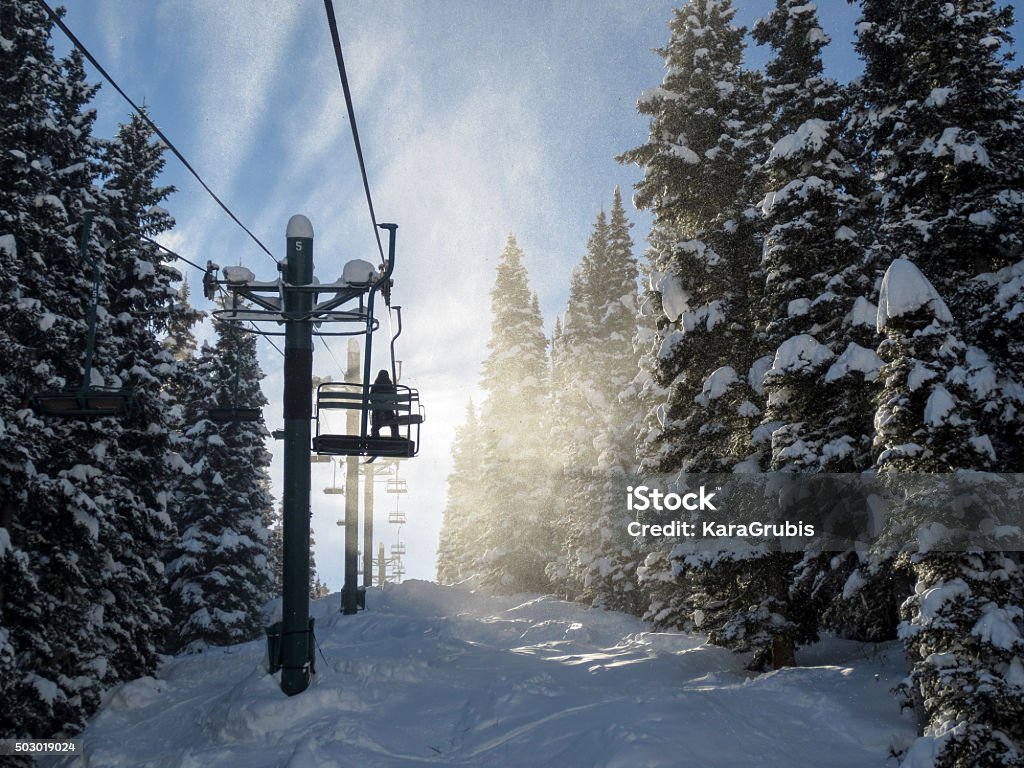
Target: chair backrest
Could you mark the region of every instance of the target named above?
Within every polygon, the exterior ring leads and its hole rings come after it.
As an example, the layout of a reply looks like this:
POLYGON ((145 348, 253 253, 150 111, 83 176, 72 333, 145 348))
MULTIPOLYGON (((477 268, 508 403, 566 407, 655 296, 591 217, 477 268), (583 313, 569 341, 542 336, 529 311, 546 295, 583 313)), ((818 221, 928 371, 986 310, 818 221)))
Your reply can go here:
MULTIPOLYGON (((344 409, 349 410, 364 410, 363 385, 356 383, 340 383, 330 382, 321 384, 317 387, 316 407, 318 414, 320 410, 344 409)), ((417 391, 403 385, 395 385, 395 392, 369 392, 366 408, 371 411, 394 411, 400 413, 414 413, 418 411, 419 396, 417 391)))

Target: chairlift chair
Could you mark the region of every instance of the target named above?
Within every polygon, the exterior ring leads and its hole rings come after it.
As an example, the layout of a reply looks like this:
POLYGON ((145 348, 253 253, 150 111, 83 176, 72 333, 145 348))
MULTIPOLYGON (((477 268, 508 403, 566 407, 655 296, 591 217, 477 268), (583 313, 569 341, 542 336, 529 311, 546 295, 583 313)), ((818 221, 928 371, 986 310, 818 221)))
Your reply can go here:
POLYGON ((207 415, 210 420, 220 423, 243 422, 254 422, 262 419, 262 408, 254 407, 224 406, 226 407, 215 407, 208 409, 207 415))
POLYGON ((406 554, 406 547, 403 542, 399 542, 390 546, 390 551, 393 556, 401 556, 406 554))
POLYGON ((312 441, 312 449, 321 455, 410 458, 418 453, 420 426, 426 417, 417 391, 402 385, 395 385, 395 393, 371 392, 371 384, 326 382, 317 386, 315 411, 316 433, 312 441), (376 436, 364 433, 361 426, 358 434, 333 431, 332 427, 343 420, 338 417, 338 411, 356 410, 366 417, 360 419, 360 424, 376 424, 390 431, 393 426, 400 436, 376 436), (392 412, 393 418, 383 422, 373 418, 375 412, 392 412))
POLYGON ((386 485, 385 493, 398 494, 404 494, 408 492, 407 483, 405 479, 388 479, 386 485))
POLYGON ((73 418, 94 418, 120 415, 124 413, 131 399, 130 393, 121 388, 91 386, 73 390, 41 392, 35 396, 36 407, 40 413, 51 416, 73 418))
POLYGON ((332 482, 332 485, 323 489, 323 493, 327 495, 338 495, 345 494, 346 490, 344 484, 338 487, 337 480, 337 463, 334 463, 334 470, 332 482))
MULTIPOLYGON (((232 403, 228 405, 220 405, 212 407, 207 410, 207 417, 212 421, 219 423, 244 423, 261 421, 263 417, 262 408, 255 406, 238 404, 240 387, 240 373, 241 369, 236 360, 232 399, 232 403)), ((235 324, 229 326, 230 343, 235 347, 236 358, 239 350, 239 344, 235 324)), ((233 297, 233 302, 237 302, 237 297, 233 297)))
POLYGON ((93 214, 85 213, 79 243, 79 251, 82 258, 91 268, 92 286, 87 321, 87 335, 82 382, 78 388, 37 393, 34 397, 37 411, 48 416, 74 418, 93 418, 120 415, 125 411, 131 400, 132 394, 130 390, 118 387, 96 386, 91 383, 93 358, 95 347, 100 278, 99 263, 88 254, 88 246, 93 214))

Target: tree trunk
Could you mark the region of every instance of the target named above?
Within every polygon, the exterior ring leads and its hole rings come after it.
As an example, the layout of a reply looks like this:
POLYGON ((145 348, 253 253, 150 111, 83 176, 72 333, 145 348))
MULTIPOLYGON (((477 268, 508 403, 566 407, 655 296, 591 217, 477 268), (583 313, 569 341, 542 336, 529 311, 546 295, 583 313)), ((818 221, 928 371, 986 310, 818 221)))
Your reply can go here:
POLYGON ((794 644, 791 638, 778 636, 773 638, 771 651, 772 657, 772 668, 776 670, 786 667, 796 666, 794 644))
MULTIPOLYGON (((13 503, 5 499, 0 505, 0 528, 5 528, 11 535, 11 530, 13 526, 15 507, 13 503)), ((0 580, 0 608, 4 607, 6 591, 4 582, 0 580)))

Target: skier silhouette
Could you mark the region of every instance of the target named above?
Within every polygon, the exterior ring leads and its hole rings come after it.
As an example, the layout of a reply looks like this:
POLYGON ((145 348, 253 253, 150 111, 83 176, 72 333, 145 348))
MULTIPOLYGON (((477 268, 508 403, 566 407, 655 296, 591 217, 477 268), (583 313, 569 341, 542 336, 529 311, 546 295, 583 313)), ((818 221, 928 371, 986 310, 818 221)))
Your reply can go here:
MULTIPOLYGON (((371 436, 379 439, 381 427, 390 427, 392 439, 400 439, 397 421, 397 416, 395 410, 379 410, 372 410, 372 423, 371 436)), ((370 388, 371 400, 375 394, 388 395, 397 395, 397 388, 391 380, 387 370, 381 369, 370 388)))

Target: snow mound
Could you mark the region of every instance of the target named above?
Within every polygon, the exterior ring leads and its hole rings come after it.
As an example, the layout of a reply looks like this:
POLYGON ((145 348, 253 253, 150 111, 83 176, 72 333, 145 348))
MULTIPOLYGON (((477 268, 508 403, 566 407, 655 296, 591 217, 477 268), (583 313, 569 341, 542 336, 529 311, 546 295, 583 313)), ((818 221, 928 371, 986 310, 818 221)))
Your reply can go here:
POLYGON ((910 260, 898 258, 891 263, 884 275, 880 291, 876 322, 877 331, 882 332, 890 320, 925 308, 929 309, 935 318, 941 322, 951 322, 953 318, 947 306, 930 282, 910 260))
POLYGON ((673 322, 677 321, 682 314, 689 310, 689 295, 683 288, 677 277, 673 274, 654 273, 651 278, 652 288, 658 291, 661 295, 663 311, 666 317, 673 322))
POLYGON ((378 270, 369 262, 359 259, 355 259, 347 262, 343 268, 342 281, 349 284, 359 285, 372 283, 376 278, 378 270))
POLYGON ((820 151, 829 137, 831 125, 828 121, 814 118, 806 121, 793 133, 785 136, 775 143, 771 150, 767 161, 769 165, 778 160, 788 158, 798 153, 806 152, 815 153, 820 151))
POLYGON ((695 396, 694 401, 706 407, 711 400, 717 399, 724 395, 732 385, 740 380, 736 370, 729 366, 722 366, 711 373, 704 381, 701 394, 695 396))
POLYGON ((702 635, 655 631, 634 617, 529 594, 497 598, 420 581, 369 590, 366 611, 352 617, 338 614, 338 594, 311 604, 320 650, 314 682, 304 693, 287 698, 262 667, 264 644, 260 641, 173 658, 162 669, 158 680, 146 677, 115 690, 84 732, 81 756, 41 759, 40 765, 73 768, 237 768, 374 766, 388 768, 413 765, 460 766, 671 767, 685 763, 718 768, 755 764, 764 768, 812 768, 827 754, 832 768, 884 765, 890 746, 904 747, 913 740, 913 725, 899 717, 898 702, 888 692, 904 674, 901 651, 894 644, 873 647, 830 639, 807 650, 801 657, 816 665, 754 676, 743 670, 744 657, 707 645, 702 635))
POLYGON ((233 284, 244 284, 255 280, 255 274, 250 270, 243 266, 228 266, 223 268, 223 276, 226 281, 233 284))
POLYGON ((778 348, 771 368, 765 376, 771 377, 778 376, 788 372, 797 372, 813 368, 833 358, 834 354, 830 349, 819 342, 813 337, 807 334, 799 334, 784 341, 778 348))
POLYGON ((876 379, 883 365, 883 360, 873 350, 862 347, 854 342, 850 342, 844 352, 839 356, 826 373, 825 378, 825 383, 830 383, 846 376, 855 371, 861 373, 866 381, 870 382, 876 379))

